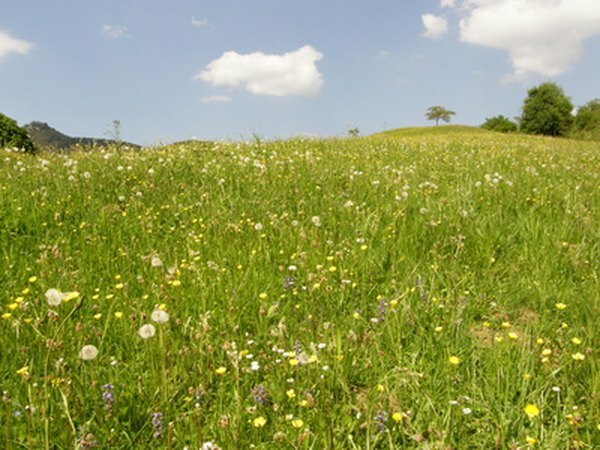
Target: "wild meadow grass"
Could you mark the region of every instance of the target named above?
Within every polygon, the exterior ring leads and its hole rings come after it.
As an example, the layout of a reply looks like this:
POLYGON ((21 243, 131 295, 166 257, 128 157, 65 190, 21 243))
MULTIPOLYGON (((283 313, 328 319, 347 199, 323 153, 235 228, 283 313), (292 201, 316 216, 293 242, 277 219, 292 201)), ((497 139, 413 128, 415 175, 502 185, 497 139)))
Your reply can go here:
POLYGON ((33 449, 106 448, 234 449, 543 448, 599 448, 600 412, 598 363, 600 274, 600 144, 491 134, 456 133, 340 140, 309 140, 240 144, 190 144, 132 152, 113 150, 32 156, 3 151, 0 169, 0 392, 0 447, 33 449))

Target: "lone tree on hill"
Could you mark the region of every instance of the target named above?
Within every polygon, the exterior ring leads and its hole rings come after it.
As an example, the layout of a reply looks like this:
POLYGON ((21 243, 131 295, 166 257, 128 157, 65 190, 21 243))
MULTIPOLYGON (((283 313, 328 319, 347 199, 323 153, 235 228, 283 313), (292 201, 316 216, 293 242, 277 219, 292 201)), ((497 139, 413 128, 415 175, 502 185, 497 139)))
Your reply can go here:
POLYGON ((17 148, 28 153, 33 153, 35 149, 34 145, 26 131, 23 128, 19 127, 16 121, 0 113, 0 148, 17 148))
POLYGON ((553 136, 563 136, 569 133, 574 119, 572 113, 574 108, 573 105, 560 86, 552 82, 548 82, 532 88, 528 91, 528 95, 524 102, 521 120, 521 131, 525 133, 553 136))
POLYGON ((457 114, 453 111, 449 110, 442 106, 430 106, 427 111, 426 116, 428 120, 435 120, 436 126, 439 124, 439 120, 443 120, 444 122, 449 123, 452 115, 457 114))

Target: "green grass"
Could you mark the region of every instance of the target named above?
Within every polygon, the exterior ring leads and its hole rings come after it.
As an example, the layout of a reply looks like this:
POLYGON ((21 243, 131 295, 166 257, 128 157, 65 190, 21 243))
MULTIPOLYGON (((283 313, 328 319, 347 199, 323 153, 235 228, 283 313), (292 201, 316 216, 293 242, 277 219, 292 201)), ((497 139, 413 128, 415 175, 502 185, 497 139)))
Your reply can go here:
POLYGON ((379 448, 524 448, 536 441, 536 448, 595 448, 600 441, 599 377, 598 373, 600 238, 600 145, 573 141, 502 135, 441 126, 428 132, 343 140, 302 140, 247 144, 186 144, 145 151, 28 155, 4 153, 0 170, 0 284, 0 386, 3 396, 0 425, 0 446, 7 448, 85 448, 91 440, 103 448, 197 448, 210 441, 222 448, 379 448), (76 293, 57 306, 49 305, 44 294, 51 288, 76 293), (85 344, 99 349, 96 359, 82 360, 78 355, 85 344), (151 313, 161 308, 171 315, 167 323, 152 322, 151 313), (151 322, 157 335, 142 340, 138 328, 151 322), (530 403, 540 410, 531 418, 524 411, 530 403))

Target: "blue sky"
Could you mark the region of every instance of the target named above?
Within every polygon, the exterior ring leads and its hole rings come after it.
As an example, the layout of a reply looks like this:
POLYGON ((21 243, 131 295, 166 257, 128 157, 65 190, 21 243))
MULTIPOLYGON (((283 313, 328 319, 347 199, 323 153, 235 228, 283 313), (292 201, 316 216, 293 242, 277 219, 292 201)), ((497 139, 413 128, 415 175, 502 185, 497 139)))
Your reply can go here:
POLYGON ((0 111, 14 118, 22 125, 34 120, 46 122, 68 135, 105 137, 115 119, 121 120, 123 139, 147 145, 186 139, 244 139, 256 134, 268 138, 283 138, 299 134, 325 136, 344 135, 348 127, 358 127, 363 135, 402 126, 428 125, 424 113, 429 106, 441 104, 457 112, 453 122, 479 126, 485 118, 500 114, 517 116, 528 88, 547 80, 557 81, 578 106, 600 95, 600 2, 596 0, 107 0, 0 0, 0 111))

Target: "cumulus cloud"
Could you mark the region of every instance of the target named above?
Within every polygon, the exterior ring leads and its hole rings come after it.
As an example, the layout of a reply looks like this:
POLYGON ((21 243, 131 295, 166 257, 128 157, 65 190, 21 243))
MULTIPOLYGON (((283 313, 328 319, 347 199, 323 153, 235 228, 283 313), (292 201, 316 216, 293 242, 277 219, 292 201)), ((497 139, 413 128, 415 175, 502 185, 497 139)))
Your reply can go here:
POLYGON ((200 28, 207 27, 209 24, 208 20, 205 18, 201 18, 199 19, 195 17, 192 17, 191 22, 192 26, 200 28))
POLYGON ((596 0, 465 0, 459 10, 463 17, 460 22, 460 39, 464 42, 502 50, 508 53, 514 71, 506 80, 523 80, 530 74, 537 74, 546 77, 553 77, 562 73, 579 60, 583 53, 583 42, 588 38, 600 34, 600 1, 596 0))
POLYGON ((13 37, 8 32, 0 30, 0 59, 12 53, 24 55, 28 53, 33 46, 30 42, 13 37))
POLYGON ((200 98, 200 102, 205 103, 226 103, 231 101, 230 97, 222 95, 214 95, 212 96, 207 96, 200 98))
POLYGON ((453 8, 455 5, 455 0, 441 0, 440 2, 440 6, 443 8, 453 8))
POLYGON ((426 14, 421 16, 422 22, 425 29, 423 36, 427 38, 434 39, 438 39, 445 34, 448 30, 448 24, 447 20, 443 17, 430 14, 426 14))
POLYGON ((221 86, 235 88, 242 88, 256 95, 287 96, 309 96, 316 95, 323 84, 323 79, 315 63, 322 59, 323 55, 311 46, 306 45, 297 50, 279 55, 275 54, 265 54, 261 52, 242 54, 232 51, 227 52, 217 59, 211 62, 203 71, 196 75, 193 79, 205 81, 215 86, 221 86))
POLYGON ((100 31, 101 35, 111 39, 118 39, 126 37, 130 37, 126 27, 119 25, 103 25, 100 31))

